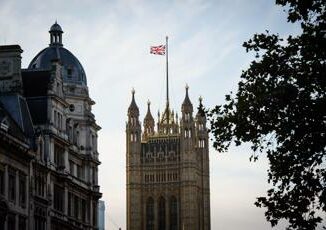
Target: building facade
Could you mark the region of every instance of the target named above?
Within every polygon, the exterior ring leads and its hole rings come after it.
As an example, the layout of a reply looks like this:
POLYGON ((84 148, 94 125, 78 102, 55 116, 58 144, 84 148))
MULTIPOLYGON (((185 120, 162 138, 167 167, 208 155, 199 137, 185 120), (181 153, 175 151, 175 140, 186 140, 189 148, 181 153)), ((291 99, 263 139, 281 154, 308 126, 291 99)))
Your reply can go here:
POLYGON ((68 50, 63 47, 62 40, 63 31, 56 22, 50 29, 50 45, 38 53, 26 69, 21 69, 21 49, 18 45, 0 46, 0 126, 0 139, 4 144, 0 144, 0 216, 3 208, 5 214, 0 217, 3 229, 7 230, 36 229, 34 230, 97 229, 98 201, 101 196, 98 183, 98 168, 99 162, 97 148, 97 133, 100 129, 92 112, 92 106, 96 103, 89 97, 85 71, 76 57, 68 50), (9 137, 17 139, 16 142, 10 141, 9 137), (18 150, 10 146, 16 143, 18 150))
POLYGON ((128 110, 128 120, 126 126, 127 191, 127 230, 134 230, 142 229, 147 230, 210 230, 210 200, 209 167, 208 134, 206 127, 206 119, 201 99, 200 97, 198 111, 194 117, 193 112, 193 107, 188 94, 188 87, 186 87, 186 95, 181 107, 181 118, 170 109, 168 99, 162 117, 159 112, 156 130, 154 118, 151 113, 149 101, 147 111, 142 128, 139 116, 139 110, 135 100, 135 91, 132 92, 132 100, 128 110))
POLYGON ((99 200, 98 205, 98 230, 105 230, 105 201, 101 200, 99 200))

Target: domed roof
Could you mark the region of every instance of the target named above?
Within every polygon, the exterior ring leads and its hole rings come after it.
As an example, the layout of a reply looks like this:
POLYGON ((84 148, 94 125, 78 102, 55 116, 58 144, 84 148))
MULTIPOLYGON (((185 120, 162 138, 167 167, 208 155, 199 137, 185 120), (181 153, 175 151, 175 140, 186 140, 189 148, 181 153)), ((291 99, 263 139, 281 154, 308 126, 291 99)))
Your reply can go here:
POLYGON ((60 25, 56 22, 51 26, 49 33, 50 32, 54 31, 53 32, 55 31, 64 33, 63 32, 63 31, 60 25))
POLYGON ((62 36, 61 38, 63 32, 59 24, 55 23, 55 24, 51 26, 50 33, 50 40, 51 42, 49 46, 41 51, 33 58, 28 67, 28 69, 34 69, 51 70, 51 64, 53 60, 59 60, 63 67, 63 80, 67 83, 83 85, 87 85, 86 75, 84 70, 81 64, 77 58, 68 50, 63 47, 62 42, 62 36))

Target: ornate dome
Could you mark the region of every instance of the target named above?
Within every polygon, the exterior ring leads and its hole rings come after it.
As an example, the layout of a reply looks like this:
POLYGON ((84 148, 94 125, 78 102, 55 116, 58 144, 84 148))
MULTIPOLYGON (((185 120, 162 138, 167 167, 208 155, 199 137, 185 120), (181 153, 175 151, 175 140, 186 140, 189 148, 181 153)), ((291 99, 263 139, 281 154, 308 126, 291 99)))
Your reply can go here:
POLYGON ((51 62, 54 60, 59 60, 63 67, 63 80, 67 83, 83 85, 87 85, 86 75, 84 70, 81 64, 77 58, 68 50, 63 47, 62 42, 62 34, 63 32, 59 24, 56 23, 52 25, 49 32, 50 34, 50 45, 38 53, 29 64, 28 69, 51 69, 51 62))

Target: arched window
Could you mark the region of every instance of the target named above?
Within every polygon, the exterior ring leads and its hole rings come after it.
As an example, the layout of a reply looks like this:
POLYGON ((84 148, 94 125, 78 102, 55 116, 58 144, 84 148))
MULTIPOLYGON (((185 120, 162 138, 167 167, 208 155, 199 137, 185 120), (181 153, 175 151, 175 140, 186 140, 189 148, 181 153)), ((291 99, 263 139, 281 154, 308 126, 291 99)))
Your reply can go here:
POLYGON ((164 222, 166 222, 165 213, 165 199, 162 197, 159 198, 158 207, 158 230, 165 230, 166 223, 164 222))
POLYGON ((177 230, 178 228, 178 205, 176 197, 172 196, 170 199, 170 230, 177 230))
POLYGON ((146 230, 154 230, 154 202, 153 198, 149 197, 147 200, 146 205, 146 230))

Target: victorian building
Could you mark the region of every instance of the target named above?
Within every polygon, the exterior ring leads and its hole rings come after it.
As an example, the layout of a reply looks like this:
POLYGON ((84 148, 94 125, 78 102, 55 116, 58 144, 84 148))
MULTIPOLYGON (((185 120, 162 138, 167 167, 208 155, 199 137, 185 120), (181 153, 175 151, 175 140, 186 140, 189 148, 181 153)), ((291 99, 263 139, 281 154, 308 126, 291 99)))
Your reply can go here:
POLYGON ((54 230, 59 229, 97 229, 98 200, 101 196, 98 183, 98 167, 99 163, 97 148, 97 133, 100 129, 95 120, 92 110, 93 101, 89 96, 85 71, 76 57, 68 50, 63 47, 62 38, 63 31, 56 22, 50 29, 50 45, 38 53, 26 69, 21 69, 21 49, 18 45, 0 46, 0 200, 0 223, 5 230, 18 229, 54 230))
POLYGON ((206 127, 206 118, 203 109, 202 101, 200 97, 198 111, 193 116, 193 107, 188 94, 188 87, 186 87, 186 95, 181 107, 181 116, 179 120, 177 113, 170 109, 168 95, 165 109, 162 116, 159 112, 156 129, 154 119, 151 113, 149 101, 147 112, 142 127, 139 116, 139 110, 135 100, 135 91, 132 92, 132 100, 128 110, 128 120, 126 126, 127 191, 127 230, 210 230, 210 200, 209 167, 208 134, 206 127))

